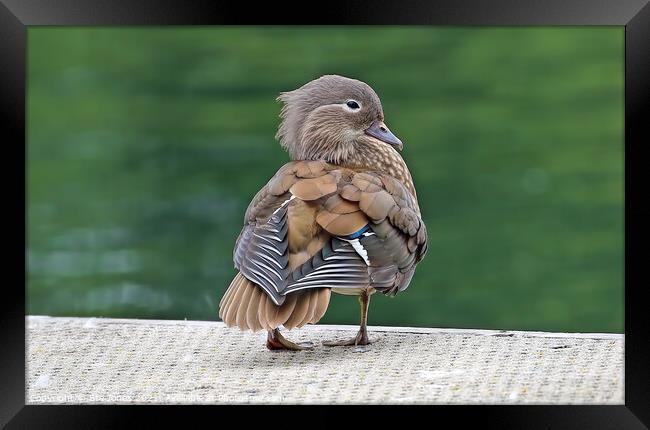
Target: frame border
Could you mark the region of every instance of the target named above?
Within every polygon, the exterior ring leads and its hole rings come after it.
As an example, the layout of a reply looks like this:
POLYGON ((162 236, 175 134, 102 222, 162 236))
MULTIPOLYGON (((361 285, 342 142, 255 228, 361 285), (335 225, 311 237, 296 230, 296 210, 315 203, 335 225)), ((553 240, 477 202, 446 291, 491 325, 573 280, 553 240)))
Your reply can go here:
MULTIPOLYGON (((11 225, 21 226, 24 234, 15 240, 17 250, 21 241, 26 248, 26 99, 26 47, 28 26, 53 25, 194 25, 297 23, 324 24, 513 26, 604 25, 625 27, 625 330, 626 345, 625 366, 625 406, 456 406, 436 409, 436 422, 447 417, 459 424, 467 422, 470 411, 479 417, 482 426, 489 424, 503 428, 603 428, 648 428, 642 423, 650 423, 650 355, 648 347, 649 319, 643 300, 643 245, 649 237, 638 230, 650 216, 650 211, 643 209, 636 194, 643 193, 642 180, 650 137, 646 126, 650 96, 650 0, 459 0, 404 0, 399 3, 377 0, 367 7, 360 3, 332 0, 315 15, 307 7, 291 15, 281 6, 274 3, 260 3, 253 8, 241 2, 200 0, 190 3, 179 0, 144 0, 131 4, 126 0, 0 0, 0 121, 6 145, 16 152, 3 170, 6 183, 22 185, 25 212, 12 210, 11 225)), ((85 406, 25 406, 25 292, 10 285, 0 318, 2 352, 0 361, 0 427, 17 428, 85 427, 106 428, 132 424, 134 420, 152 424, 179 412, 185 421, 220 416, 226 411, 240 414, 241 408, 179 406, 173 409, 150 405, 137 407, 85 406)), ((273 417, 281 418, 283 406, 260 406, 263 412, 246 418, 268 424, 273 417)), ((317 406, 292 409, 289 413, 303 412, 309 417, 309 425, 317 416, 332 420, 332 410, 317 406)), ((24 254, 10 264, 18 281, 26 286, 26 260, 24 254)), ((369 406, 364 417, 382 418, 394 415, 395 409, 369 406)), ((407 413, 422 412, 419 406, 398 406, 407 413)), ((19 237, 20 227, 9 229, 19 237)))

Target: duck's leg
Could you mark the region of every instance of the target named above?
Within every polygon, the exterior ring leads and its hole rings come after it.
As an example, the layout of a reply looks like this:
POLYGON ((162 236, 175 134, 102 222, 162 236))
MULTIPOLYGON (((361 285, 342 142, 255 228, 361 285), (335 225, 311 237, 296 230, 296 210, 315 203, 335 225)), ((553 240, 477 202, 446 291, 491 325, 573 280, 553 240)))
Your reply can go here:
POLYGON ((355 346, 368 345, 372 343, 368 335, 367 328, 367 320, 370 297, 371 293, 365 290, 359 295, 360 311, 361 311, 360 326, 358 334, 354 337, 348 340, 330 341, 324 341, 322 345, 329 346, 355 346))
POLYGON ((267 338, 266 347, 270 350, 293 350, 291 351, 306 350, 313 349, 313 344, 310 342, 304 342, 298 344, 290 341, 283 336, 277 327, 273 330, 269 330, 267 338))

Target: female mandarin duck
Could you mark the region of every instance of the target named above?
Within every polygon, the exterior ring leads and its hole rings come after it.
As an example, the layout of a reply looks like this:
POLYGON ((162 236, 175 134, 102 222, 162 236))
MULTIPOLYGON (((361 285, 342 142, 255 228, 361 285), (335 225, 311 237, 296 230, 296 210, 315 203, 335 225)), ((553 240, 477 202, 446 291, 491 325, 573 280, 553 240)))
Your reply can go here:
POLYGON ((358 296, 361 307, 360 331, 352 340, 324 342, 325 346, 370 344, 367 329, 367 316, 370 297, 376 290, 391 296, 406 289, 427 249, 427 232, 421 216, 411 175, 400 154, 403 144, 386 126, 380 99, 370 86, 363 82, 335 75, 326 75, 293 91, 282 93, 277 99, 284 103, 281 113, 282 121, 276 136, 293 160, 282 167, 254 197, 245 214, 245 224, 235 244, 234 263, 238 272, 220 302, 219 315, 228 327, 237 326, 243 330, 268 330, 267 348, 298 350, 311 347, 289 341, 279 332, 279 325, 289 329, 320 321, 328 306, 331 292, 358 296))

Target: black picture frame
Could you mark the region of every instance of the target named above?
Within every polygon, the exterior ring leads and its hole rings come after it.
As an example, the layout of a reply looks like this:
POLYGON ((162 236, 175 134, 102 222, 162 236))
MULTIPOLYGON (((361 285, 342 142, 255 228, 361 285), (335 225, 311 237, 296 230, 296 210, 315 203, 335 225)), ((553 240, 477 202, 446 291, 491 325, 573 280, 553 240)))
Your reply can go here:
MULTIPOLYGON (((418 412, 440 424, 451 418, 455 426, 465 424, 472 416, 480 418, 482 427, 515 428, 594 428, 648 428, 642 423, 650 423, 650 361, 648 351, 649 318, 645 310, 643 272, 648 253, 644 252, 648 237, 641 229, 650 215, 642 206, 645 187, 641 178, 647 165, 646 148, 650 143, 647 126, 650 97, 650 8, 647 0, 500 0, 377 1, 364 3, 335 0, 292 9, 291 4, 259 3, 254 5, 236 1, 129 0, 0 0, 0 123, 3 139, 5 189, 22 188, 24 200, 7 198, 4 213, 10 215, 4 230, 14 233, 13 246, 4 245, 10 256, 4 260, 15 276, 7 280, 0 315, 0 425, 9 428, 110 428, 141 422, 156 425, 172 415, 180 415, 187 424, 203 418, 213 420, 212 425, 224 425, 226 408, 218 406, 199 407, 115 406, 25 406, 25 295, 18 285, 26 285, 25 254, 18 258, 20 243, 26 246, 25 199, 26 43, 28 26, 57 25, 215 25, 238 24, 337 24, 515 26, 567 26, 600 25, 625 27, 625 375, 625 406, 470 406, 436 407, 435 412, 418 407, 368 407, 364 412, 354 409, 350 421, 392 416, 404 418, 418 412)), ((324 424, 338 421, 332 410, 324 407, 287 408, 264 405, 259 413, 246 413, 247 423, 283 424, 286 415, 299 413, 305 417, 293 422, 302 426, 322 417, 324 424)), ((228 412, 241 416, 242 406, 228 412)))

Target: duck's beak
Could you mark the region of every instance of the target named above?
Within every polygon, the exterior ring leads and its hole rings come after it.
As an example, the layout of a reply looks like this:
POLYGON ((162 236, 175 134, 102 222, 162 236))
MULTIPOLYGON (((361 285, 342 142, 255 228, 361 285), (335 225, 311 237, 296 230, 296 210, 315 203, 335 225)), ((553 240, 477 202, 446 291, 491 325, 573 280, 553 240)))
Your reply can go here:
POLYGON ((403 144, 401 140, 394 135, 382 121, 375 121, 370 127, 365 130, 365 133, 382 141, 389 144, 395 148, 400 151, 403 149, 403 144))

